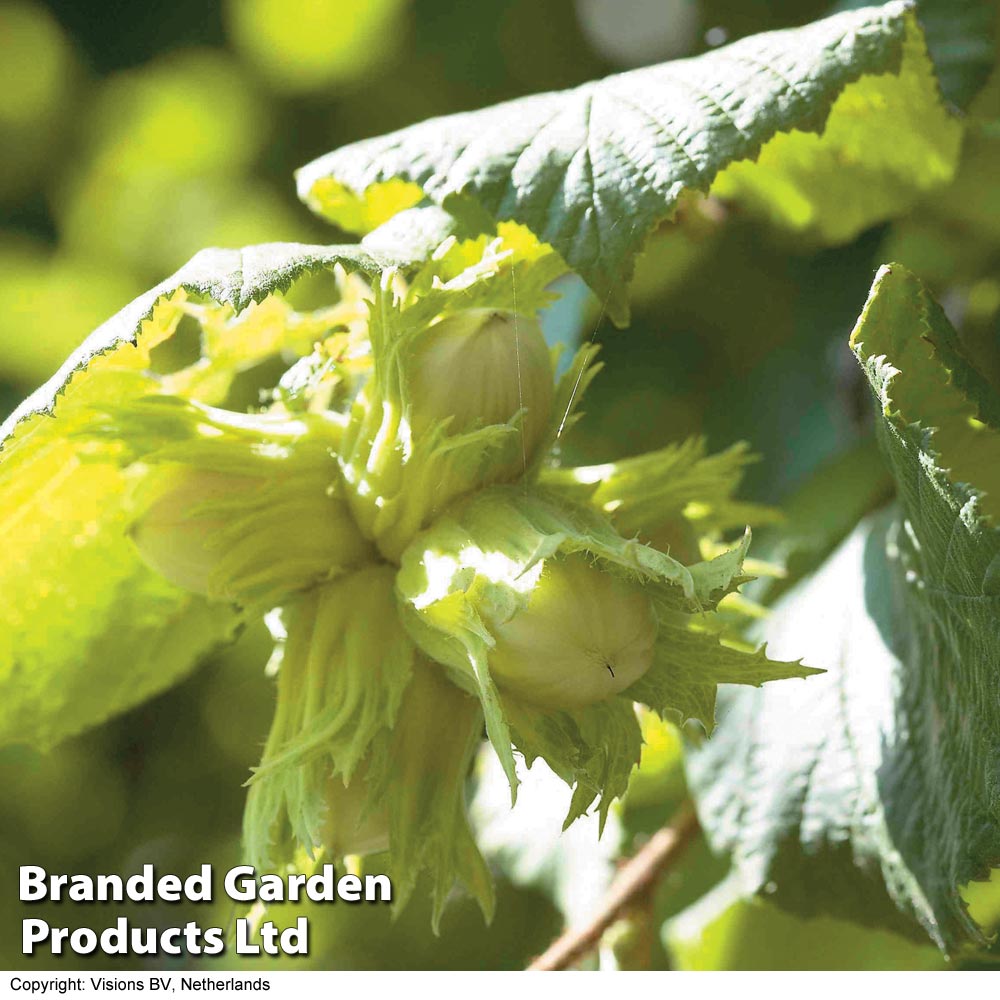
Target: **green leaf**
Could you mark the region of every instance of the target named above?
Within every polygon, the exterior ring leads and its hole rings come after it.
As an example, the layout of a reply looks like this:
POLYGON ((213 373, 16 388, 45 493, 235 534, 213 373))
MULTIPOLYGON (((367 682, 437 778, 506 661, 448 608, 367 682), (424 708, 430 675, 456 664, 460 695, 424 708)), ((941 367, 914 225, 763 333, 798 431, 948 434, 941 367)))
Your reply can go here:
MULTIPOLYGON (((926 34, 927 44, 945 96, 959 107, 966 108, 982 87, 994 66, 996 59, 997 6, 995 0, 917 0, 916 7, 918 19, 926 34)), ((855 9, 864 6, 863 0, 849 0, 836 5, 839 10, 855 9)))
MULTIPOLYGON (((129 305, 101 327, 69 358, 57 374, 19 407, 0 428, 0 567, 5 595, 0 610, 0 743, 19 741, 48 745, 124 710, 175 683, 211 648, 232 636, 239 619, 226 604, 212 604, 176 589, 144 567, 127 536, 127 477, 103 444, 76 436, 99 408, 162 391, 162 381, 153 372, 153 351, 175 334, 193 295, 206 296, 237 311, 289 286, 298 275, 342 265, 371 275, 402 262, 359 250, 277 244, 235 251, 205 250, 175 275, 129 305)), ((238 340, 242 328, 234 323, 230 336, 238 340)))
POLYGON ((911 8, 907 8, 899 75, 884 75, 885 69, 863 77, 840 93, 820 135, 805 134, 798 129, 777 135, 762 150, 755 163, 743 161, 732 164, 713 184, 712 194, 737 203, 780 226, 825 243, 845 243, 873 224, 906 213, 919 199, 921 193, 943 187, 954 176, 960 152, 963 127, 946 112, 920 30, 911 8))
POLYGON ((121 511, 108 510, 120 497, 124 485, 119 471, 107 466, 83 464, 67 442, 49 439, 18 465, 16 480, 0 473, 0 575, 4 581, 0 617, 0 744, 25 743, 45 748, 121 712, 179 682, 211 649, 234 638, 239 619, 233 611, 182 592, 143 566, 126 535, 126 521, 121 511))
POLYGON ((146 375, 124 366, 116 372, 101 364, 90 382, 60 401, 61 420, 35 418, 20 425, 25 429, 0 456, 0 570, 4 583, 4 600, 0 609, 0 743, 24 742, 45 747, 120 712, 174 684, 209 650, 232 636, 239 618, 224 605, 211 605, 170 585, 142 564, 127 535, 126 478, 114 463, 88 460, 87 449, 65 435, 93 394, 138 392, 150 387, 146 375))
POLYGON ((448 237, 474 236, 474 233, 463 233, 459 221, 449 213, 435 204, 405 209, 393 215, 381 225, 369 232, 362 242, 362 246, 369 251, 384 252, 390 255, 427 261, 448 237))
POLYGON ((926 33, 928 46, 945 95, 960 107, 966 108, 985 83, 996 63, 996 52, 998 12, 995 0, 918 0, 917 11, 919 20, 926 33))
POLYGON ((785 225, 829 241, 847 240, 864 228, 906 208, 918 193, 951 179, 962 129, 944 110, 915 15, 907 5, 895 2, 838 15, 802 28, 754 36, 702 56, 610 77, 566 92, 537 95, 484 110, 436 119, 329 153, 298 172, 299 194, 313 209, 343 227, 362 233, 426 197, 462 220, 462 225, 487 231, 501 219, 521 223, 554 248, 592 286, 617 324, 627 322, 626 290, 637 256, 651 231, 672 215, 685 190, 709 191, 741 201, 785 225))
POLYGON ((881 269, 851 341, 876 396, 880 442, 898 492, 898 504, 862 523, 818 573, 784 598, 765 630, 772 652, 792 653, 830 671, 801 691, 788 684, 729 698, 716 737, 691 756, 690 771, 704 825, 718 847, 730 850, 742 887, 803 915, 825 914, 911 934, 923 931, 948 953, 985 941, 959 894, 965 882, 984 879, 1000 855, 1000 782, 996 750, 1000 719, 1000 531, 1000 445, 995 394, 968 363, 943 313, 913 276, 897 265, 881 269))

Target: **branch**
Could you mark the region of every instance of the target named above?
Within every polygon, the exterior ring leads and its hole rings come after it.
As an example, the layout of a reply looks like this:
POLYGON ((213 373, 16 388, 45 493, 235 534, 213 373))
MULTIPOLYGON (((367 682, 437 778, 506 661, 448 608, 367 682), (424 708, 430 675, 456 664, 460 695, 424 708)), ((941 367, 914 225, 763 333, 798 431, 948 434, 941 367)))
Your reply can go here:
POLYGON ((669 824, 657 831, 643 847, 617 873, 599 910, 588 923, 578 928, 569 928, 540 956, 529 965, 529 971, 552 971, 566 969, 575 963, 598 945, 603 934, 619 917, 651 894, 660 878, 681 856, 700 828, 693 807, 688 804, 682 807, 672 818, 669 824))

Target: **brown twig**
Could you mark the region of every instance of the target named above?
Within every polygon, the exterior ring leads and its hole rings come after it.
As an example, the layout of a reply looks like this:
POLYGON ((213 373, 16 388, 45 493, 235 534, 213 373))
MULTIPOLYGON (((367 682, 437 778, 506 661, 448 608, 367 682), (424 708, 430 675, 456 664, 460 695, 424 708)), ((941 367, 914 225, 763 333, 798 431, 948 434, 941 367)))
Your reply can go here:
POLYGON ((576 928, 569 928, 540 956, 529 965, 529 971, 554 971, 568 968, 598 945, 603 934, 618 918, 650 894, 661 876, 682 854, 699 829, 697 817, 689 804, 680 809, 667 825, 656 832, 650 839, 617 873, 599 910, 586 924, 576 928))

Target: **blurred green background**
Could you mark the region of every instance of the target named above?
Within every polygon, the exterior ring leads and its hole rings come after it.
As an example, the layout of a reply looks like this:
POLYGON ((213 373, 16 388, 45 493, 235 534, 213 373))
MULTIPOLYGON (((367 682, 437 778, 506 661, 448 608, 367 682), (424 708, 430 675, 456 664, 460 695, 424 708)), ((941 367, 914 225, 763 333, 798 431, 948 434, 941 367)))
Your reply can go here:
MULTIPOLYGON (((812 0, 509 0, 485 3, 440 0, 178 0, 171 4, 109 4, 92 0, 0 1, 0 413, 38 386, 95 326, 204 246, 272 241, 336 242, 341 237, 297 204, 292 170, 331 148, 426 118, 577 83, 623 69, 698 52, 749 33, 811 21, 829 6, 812 0)), ((607 363, 572 445, 573 457, 599 461, 704 433, 713 449, 747 438, 761 458, 747 476, 746 499, 786 504, 789 524, 757 549, 810 567, 888 490, 865 426, 866 399, 845 342, 879 261, 900 256, 933 281, 968 338, 994 357, 1000 297, 996 268, 1000 214, 992 188, 995 139, 983 138, 964 169, 982 174, 952 210, 944 198, 895 225, 868 232, 850 246, 819 251, 778 236, 714 203, 694 205, 656 237, 637 274, 633 329, 610 331, 584 303, 566 319, 574 336, 598 337, 607 363)), ((253 629, 174 691, 46 756, 16 746, 0 752, 0 968, 47 967, 53 960, 20 956, 20 921, 26 916, 97 926, 124 911, 141 924, 226 923, 231 912, 156 908, 23 907, 17 903, 16 866, 32 862, 60 872, 130 871, 145 862, 182 874, 208 860, 223 870, 238 863, 243 784, 266 736, 273 702, 266 634, 253 629)), ((528 876, 500 849, 492 854, 502 882, 497 919, 487 930, 469 902, 457 901, 434 939, 422 898, 392 925, 382 909, 331 907, 312 914, 313 953, 298 966, 345 968, 519 968, 559 933, 563 888, 594 876, 607 852, 552 847, 557 830, 528 808, 515 835, 545 855, 528 876)), ((894 940, 864 949, 854 928, 796 925, 756 907, 718 907, 718 891, 659 941, 646 942, 643 964, 693 967, 938 965, 936 952, 894 940), (797 943, 794 962, 783 946, 790 933, 797 943)), ((625 853, 665 820, 684 794, 675 738, 660 732, 648 768, 620 818, 625 853)), ((654 926, 697 900, 723 878, 726 866, 698 844, 684 869, 660 887, 654 926)), ((60 967, 128 965, 105 957, 67 960, 60 967)))

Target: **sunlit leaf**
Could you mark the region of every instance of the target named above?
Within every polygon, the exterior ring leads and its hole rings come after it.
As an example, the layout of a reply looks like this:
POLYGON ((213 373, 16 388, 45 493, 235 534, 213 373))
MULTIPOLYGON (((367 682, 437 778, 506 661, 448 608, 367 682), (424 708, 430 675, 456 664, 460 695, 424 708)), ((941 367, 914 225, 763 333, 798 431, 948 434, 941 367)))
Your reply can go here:
POLYGON ((437 119, 335 151, 299 171, 299 193, 312 208, 339 225, 361 231, 371 227, 374 203, 385 200, 386 186, 409 185, 410 194, 395 210, 413 205, 420 191, 473 226, 488 229, 495 221, 509 219, 526 225, 589 282, 617 323, 627 320, 626 290, 637 254, 656 225, 671 216, 685 190, 708 190, 741 201, 783 225, 835 242, 847 240, 860 230, 907 207, 918 193, 951 178, 962 129, 945 111, 914 14, 906 5, 897 2, 838 15, 799 29, 754 36, 703 56, 615 76, 566 92, 537 95, 489 109, 437 119))

